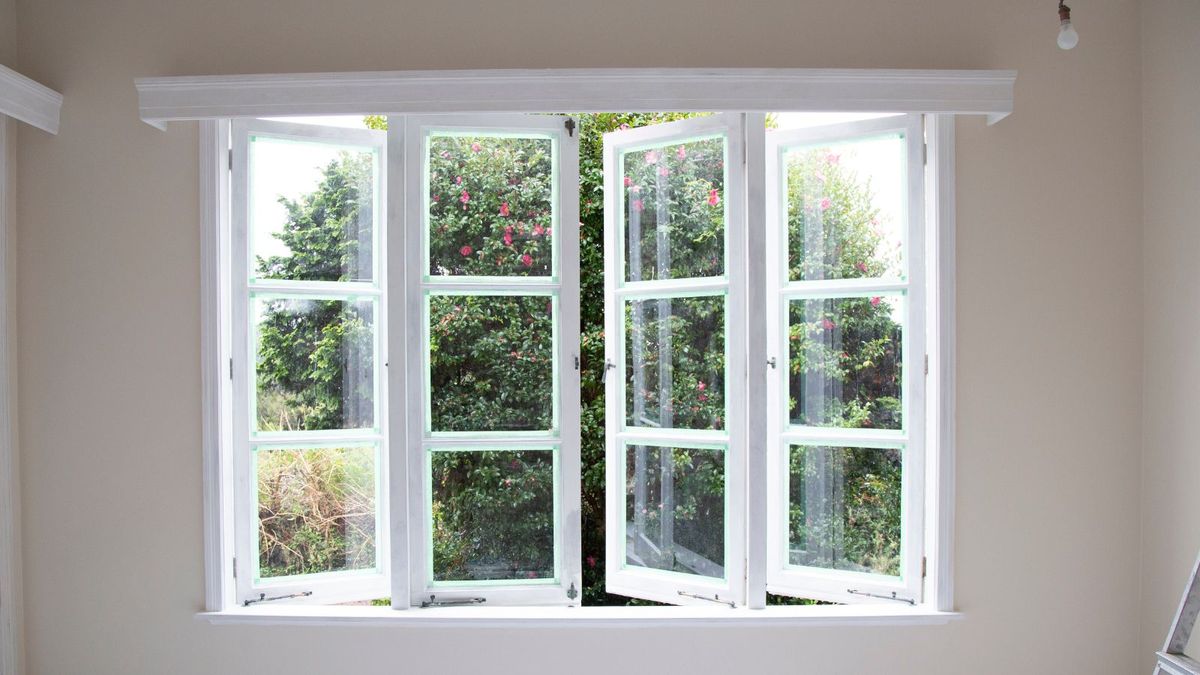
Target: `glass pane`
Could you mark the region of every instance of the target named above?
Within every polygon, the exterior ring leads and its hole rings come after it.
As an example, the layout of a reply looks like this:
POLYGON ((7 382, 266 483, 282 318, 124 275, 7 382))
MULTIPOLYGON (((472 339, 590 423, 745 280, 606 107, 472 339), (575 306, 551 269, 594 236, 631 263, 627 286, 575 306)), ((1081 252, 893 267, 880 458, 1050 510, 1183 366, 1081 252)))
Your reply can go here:
POLYGON ((376 568, 377 470, 375 447, 334 447, 314 449, 260 449, 255 452, 258 524, 259 578, 338 571, 372 569, 376 568))
POLYGON ((375 219, 378 213, 379 157, 375 149, 254 136, 250 138, 249 161, 249 200, 250 242, 252 250, 250 278, 335 281, 368 281, 373 280, 375 219))
POLYGON ((725 362, 725 297, 720 295, 628 301, 626 309, 626 422, 628 426, 688 429, 723 429, 725 412, 724 384, 725 362))
POLYGON ((626 256, 626 281, 720 276, 724 273, 725 215, 725 161, 726 145, 724 135, 679 143, 671 143, 621 154, 621 164, 623 172, 626 256))
POLYGON ((791 301, 789 335, 790 353, 789 376, 790 398, 789 405, 791 424, 828 427, 900 429, 902 420, 902 339, 903 301, 897 294, 867 297, 806 299, 791 301))
POLYGON ((869 277, 903 277, 902 253, 907 223, 905 146, 903 133, 837 143, 789 148, 783 154, 789 253, 789 280, 812 280, 869 277))
POLYGON ((896 449, 793 446, 790 453, 789 472, 788 564, 898 576, 900 572, 901 530, 902 450, 896 449))
POLYGON ((549 430, 553 428, 555 391, 553 380, 554 300, 551 296, 492 296, 430 295, 429 306, 430 410, 432 431, 520 431, 549 430))
POLYGON ((433 577, 435 581, 519 580, 550 579, 555 578, 554 559, 554 452, 550 450, 487 451, 436 451, 431 453, 431 494, 433 577))
POLYGON ((252 298, 256 330, 256 385, 257 431, 280 431, 370 428, 374 427, 374 386, 375 309, 373 300, 338 300, 265 297, 252 298))
POLYGON ((625 513, 626 517, 626 564, 717 578, 724 578, 725 554, 725 453, 723 449, 709 449, 632 445, 626 447, 625 513))
POLYGON ((439 135, 429 137, 428 194, 429 274, 435 275, 508 276, 547 276, 552 275, 555 179, 552 139, 545 138, 439 135))

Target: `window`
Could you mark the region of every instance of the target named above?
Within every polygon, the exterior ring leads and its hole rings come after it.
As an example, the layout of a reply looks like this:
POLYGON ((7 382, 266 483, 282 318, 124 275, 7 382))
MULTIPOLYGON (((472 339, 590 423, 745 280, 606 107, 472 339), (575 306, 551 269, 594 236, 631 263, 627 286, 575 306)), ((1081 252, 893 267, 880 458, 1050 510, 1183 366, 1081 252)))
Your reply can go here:
POLYGON ((663 604, 734 608, 797 601, 910 605, 926 603, 927 335, 925 120, 919 115, 840 117, 721 113, 626 116, 531 114, 404 115, 283 121, 241 118, 230 123, 229 276, 231 491, 236 603, 376 603, 399 608, 587 604, 585 592, 663 604), (602 352, 582 344, 582 300, 602 274, 602 352), (599 413, 584 404, 603 393, 603 463, 583 452, 599 413), (604 214, 603 242, 581 231, 581 205, 604 214), (603 494, 586 493, 584 476, 605 477, 603 494), (601 559, 587 548, 603 538, 601 559), (750 404, 765 390, 765 408, 750 404))

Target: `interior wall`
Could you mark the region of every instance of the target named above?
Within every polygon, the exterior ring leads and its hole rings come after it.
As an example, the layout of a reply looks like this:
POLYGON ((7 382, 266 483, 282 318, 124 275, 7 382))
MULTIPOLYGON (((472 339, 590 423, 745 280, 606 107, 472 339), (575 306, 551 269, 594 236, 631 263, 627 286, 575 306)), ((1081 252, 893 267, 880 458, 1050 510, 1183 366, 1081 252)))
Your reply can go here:
POLYGON ((1142 67, 1145 303, 1144 307, 1143 502, 1141 636, 1140 655, 1145 666, 1164 641, 1200 543, 1200 455, 1190 429, 1200 395, 1200 315, 1193 309, 1200 305, 1200 287, 1196 283, 1196 254, 1200 249, 1200 193, 1196 184, 1200 142, 1200 91, 1200 3, 1187 0, 1147 0, 1142 7, 1143 62, 1142 67))
POLYGON ((336 3, 275 0, 109 0, 19 0, 22 70, 66 95, 59 137, 25 133, 21 145, 19 324, 22 469, 27 648, 30 673, 469 672, 716 672, 909 673, 1130 673, 1140 666, 1134 622, 1138 598, 1141 303, 1140 195, 1139 4, 1134 0, 1091 3, 1075 11, 1082 44, 1070 53, 1056 48, 1057 13, 1049 0, 931 0, 882 3, 867 0, 635 1, 346 0, 336 3), (1016 68, 1016 114, 992 128, 976 117, 958 122, 958 416, 956 594, 964 620, 935 627, 827 629, 611 629, 597 630, 214 627, 194 619, 203 602, 199 352, 199 247, 195 124, 174 124, 164 133, 138 122, 132 79, 136 76, 389 69, 608 66, 1016 68))
MULTIPOLYGON (((4 304, 0 308, 4 313, 0 325, 0 348, 8 366, 9 379, 6 391, 0 393, 0 405, 7 406, 1 413, 10 421, 9 436, 0 440, 11 452, 0 451, 0 538, 7 537, 8 550, 0 544, 0 574, 0 630, 0 673, 20 672, 23 654, 22 625, 23 589, 20 583, 20 533, 19 458, 16 451, 16 359, 17 355, 15 324, 16 308, 15 225, 16 205, 16 155, 18 123, 0 114, 0 253, 0 290, 4 304)), ((0 64, 17 69, 17 21, 15 0, 0 0, 0 64)))

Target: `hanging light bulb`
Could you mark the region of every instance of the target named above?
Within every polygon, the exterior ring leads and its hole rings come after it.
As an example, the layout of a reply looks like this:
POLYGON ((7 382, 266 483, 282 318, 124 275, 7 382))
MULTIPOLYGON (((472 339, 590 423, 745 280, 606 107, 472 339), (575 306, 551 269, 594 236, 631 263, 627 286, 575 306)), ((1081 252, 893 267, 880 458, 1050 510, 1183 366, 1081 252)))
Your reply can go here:
POLYGON ((1060 0, 1058 8, 1060 21, 1060 30, 1057 39, 1057 45, 1064 50, 1069 50, 1073 48, 1078 44, 1079 36, 1072 24, 1070 17, 1070 8, 1064 4, 1063 0, 1060 0))

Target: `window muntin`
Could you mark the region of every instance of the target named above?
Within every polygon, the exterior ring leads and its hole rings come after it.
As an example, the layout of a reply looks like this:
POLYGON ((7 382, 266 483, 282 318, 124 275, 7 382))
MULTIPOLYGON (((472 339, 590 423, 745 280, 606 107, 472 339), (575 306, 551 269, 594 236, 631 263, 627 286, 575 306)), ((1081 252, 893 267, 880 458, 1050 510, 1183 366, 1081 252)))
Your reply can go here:
POLYGON ((577 140, 562 116, 464 115, 389 119, 389 129, 403 129, 405 143, 407 241, 421 242, 419 265, 407 268, 406 315, 422 317, 408 325, 408 344, 418 346, 417 369, 408 371, 408 413, 422 420, 409 434, 409 485, 410 597, 393 603, 484 602, 495 604, 577 604, 582 585, 579 535, 578 214, 577 140), (530 491, 516 494, 507 481, 521 481, 530 491))
POLYGON ((383 134, 365 129, 336 128, 256 120, 236 120, 232 126, 231 224, 233 229, 231 279, 234 345, 232 364, 234 408, 235 541, 238 601, 255 602, 262 598, 295 596, 322 603, 368 600, 386 595, 389 572, 386 476, 386 427, 379 413, 386 399, 379 372, 386 319, 381 303, 384 294, 377 253, 383 232, 383 134))
POLYGON ((726 275, 732 261, 743 261, 745 173, 743 163, 744 116, 720 114, 607 133, 604 139, 606 215, 606 355, 607 531, 621 536, 606 538, 608 592, 673 604, 739 602, 743 597, 744 541, 730 533, 744 529, 744 409, 729 396, 728 385, 743 379, 744 334, 731 328, 745 301, 743 275, 726 275), (706 523, 697 522, 694 511, 705 511, 706 523))
POLYGON ((768 387, 768 592, 842 602, 894 597, 919 602, 922 594, 924 406, 924 348, 923 202, 924 198, 923 133, 920 115, 906 115, 771 133, 767 137, 768 352, 774 360, 768 387))

